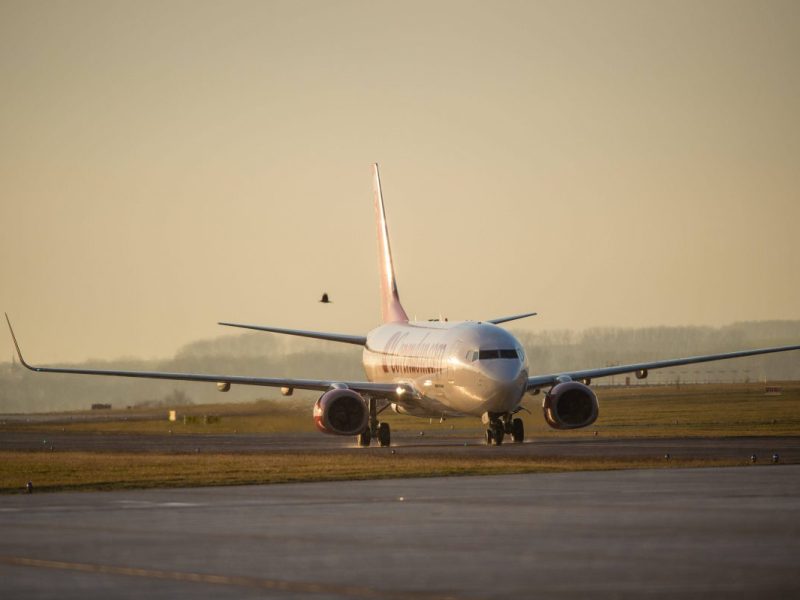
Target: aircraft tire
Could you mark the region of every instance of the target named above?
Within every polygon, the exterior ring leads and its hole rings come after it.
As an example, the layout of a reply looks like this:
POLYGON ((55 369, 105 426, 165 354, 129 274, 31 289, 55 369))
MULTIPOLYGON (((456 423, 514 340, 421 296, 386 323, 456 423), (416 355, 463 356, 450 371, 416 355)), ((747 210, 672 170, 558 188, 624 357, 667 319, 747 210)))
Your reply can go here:
POLYGON ((506 432, 506 429, 502 421, 494 421, 489 428, 492 433, 492 438, 495 446, 500 446, 503 442, 503 438, 506 432))
POLYGON ((512 422, 511 432, 512 440, 516 443, 522 443, 524 440, 524 424, 521 418, 515 418, 512 422))
POLYGON ((492 429, 486 429, 485 440, 486 438, 486 444, 488 445, 492 445, 493 441, 493 434, 492 429))
POLYGON ((377 435, 379 443, 381 447, 389 447, 391 438, 390 427, 388 423, 381 422, 378 426, 378 430, 377 435))
POLYGON ((366 428, 363 432, 356 437, 357 445, 361 447, 369 447, 371 439, 371 433, 369 428, 366 428))
POLYGON ((502 426, 497 426, 492 433, 492 436, 494 440, 494 445, 498 446, 502 445, 504 436, 504 430, 502 426))

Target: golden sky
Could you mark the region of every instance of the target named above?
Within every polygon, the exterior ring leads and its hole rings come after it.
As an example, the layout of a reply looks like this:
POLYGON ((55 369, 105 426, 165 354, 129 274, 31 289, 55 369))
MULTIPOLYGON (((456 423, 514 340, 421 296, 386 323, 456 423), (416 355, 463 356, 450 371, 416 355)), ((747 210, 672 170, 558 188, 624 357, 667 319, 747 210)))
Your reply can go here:
POLYGON ((540 315, 517 326, 536 329, 695 324, 718 325, 739 320, 800 319, 800 3, 771 1, 403 2, 264 1, 250 2, 1 2, 0 9, 0 308, 11 315, 29 359, 43 361, 168 356, 189 340, 227 333, 218 319, 361 334, 378 324, 380 316, 370 164, 379 161, 401 298, 410 316, 481 319, 537 309, 540 315), (324 290, 335 300, 328 306, 316 302, 324 290))

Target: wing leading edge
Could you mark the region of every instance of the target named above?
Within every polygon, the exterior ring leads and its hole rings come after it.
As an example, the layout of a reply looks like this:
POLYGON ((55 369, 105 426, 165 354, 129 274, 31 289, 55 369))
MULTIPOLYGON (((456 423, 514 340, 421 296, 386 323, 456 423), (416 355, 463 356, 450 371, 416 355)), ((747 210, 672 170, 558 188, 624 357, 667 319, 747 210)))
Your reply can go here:
POLYGON ((800 345, 785 346, 764 348, 682 358, 632 364, 601 368, 573 371, 530 377, 527 386, 528 390, 555 384, 562 381, 600 378, 614 375, 632 373, 670 367, 744 357, 772 353, 800 350, 800 345))
POLYGON ((25 361, 9 318, 6 313, 7 323, 21 364, 28 369, 37 372, 92 375, 170 380, 204 382, 273 387, 280 387, 324 391, 339 386, 344 386, 357 392, 367 394, 376 398, 394 399, 402 395, 414 392, 409 386, 394 384, 351 381, 277 378, 270 378, 216 374, 201 374, 170 372, 107 370, 41 366, 34 366, 25 361))

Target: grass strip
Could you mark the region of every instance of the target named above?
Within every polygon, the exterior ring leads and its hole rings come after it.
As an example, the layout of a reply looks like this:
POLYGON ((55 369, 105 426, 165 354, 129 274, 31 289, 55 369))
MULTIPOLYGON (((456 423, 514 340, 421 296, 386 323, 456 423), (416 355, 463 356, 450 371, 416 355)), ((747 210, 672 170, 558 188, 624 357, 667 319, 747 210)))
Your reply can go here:
POLYGON ((383 452, 329 455, 322 453, 256 454, 164 454, 63 452, 59 453, 19 452, 0 452, 0 493, 23 493, 26 482, 33 481, 34 491, 107 490, 261 484, 415 477, 452 476, 647 468, 705 467, 741 465, 743 461, 727 460, 673 459, 669 461, 652 458, 552 458, 449 456, 404 455, 399 451, 394 454, 383 452))

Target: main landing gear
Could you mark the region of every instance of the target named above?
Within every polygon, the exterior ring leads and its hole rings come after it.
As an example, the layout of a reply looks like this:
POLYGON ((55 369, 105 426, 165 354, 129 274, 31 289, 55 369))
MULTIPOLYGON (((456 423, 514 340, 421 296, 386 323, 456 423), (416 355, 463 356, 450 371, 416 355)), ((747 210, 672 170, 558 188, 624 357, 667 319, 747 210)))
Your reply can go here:
POLYGON ((357 436, 357 442, 360 447, 369 447, 372 439, 376 439, 381 447, 390 447, 390 427, 388 423, 382 422, 377 424, 377 429, 373 430, 370 426, 357 436))
POLYGON ((487 445, 501 445, 506 434, 510 435, 514 443, 522 443, 524 440, 524 424, 521 418, 512 418, 510 414, 505 414, 499 415, 490 413, 488 427, 486 430, 486 441, 487 445))
POLYGON ((380 447, 389 447, 391 439, 390 427, 388 423, 382 422, 378 422, 378 415, 380 411, 377 410, 377 401, 371 397, 369 400, 369 426, 355 438, 359 447, 368 447, 373 439, 378 441, 380 447))

